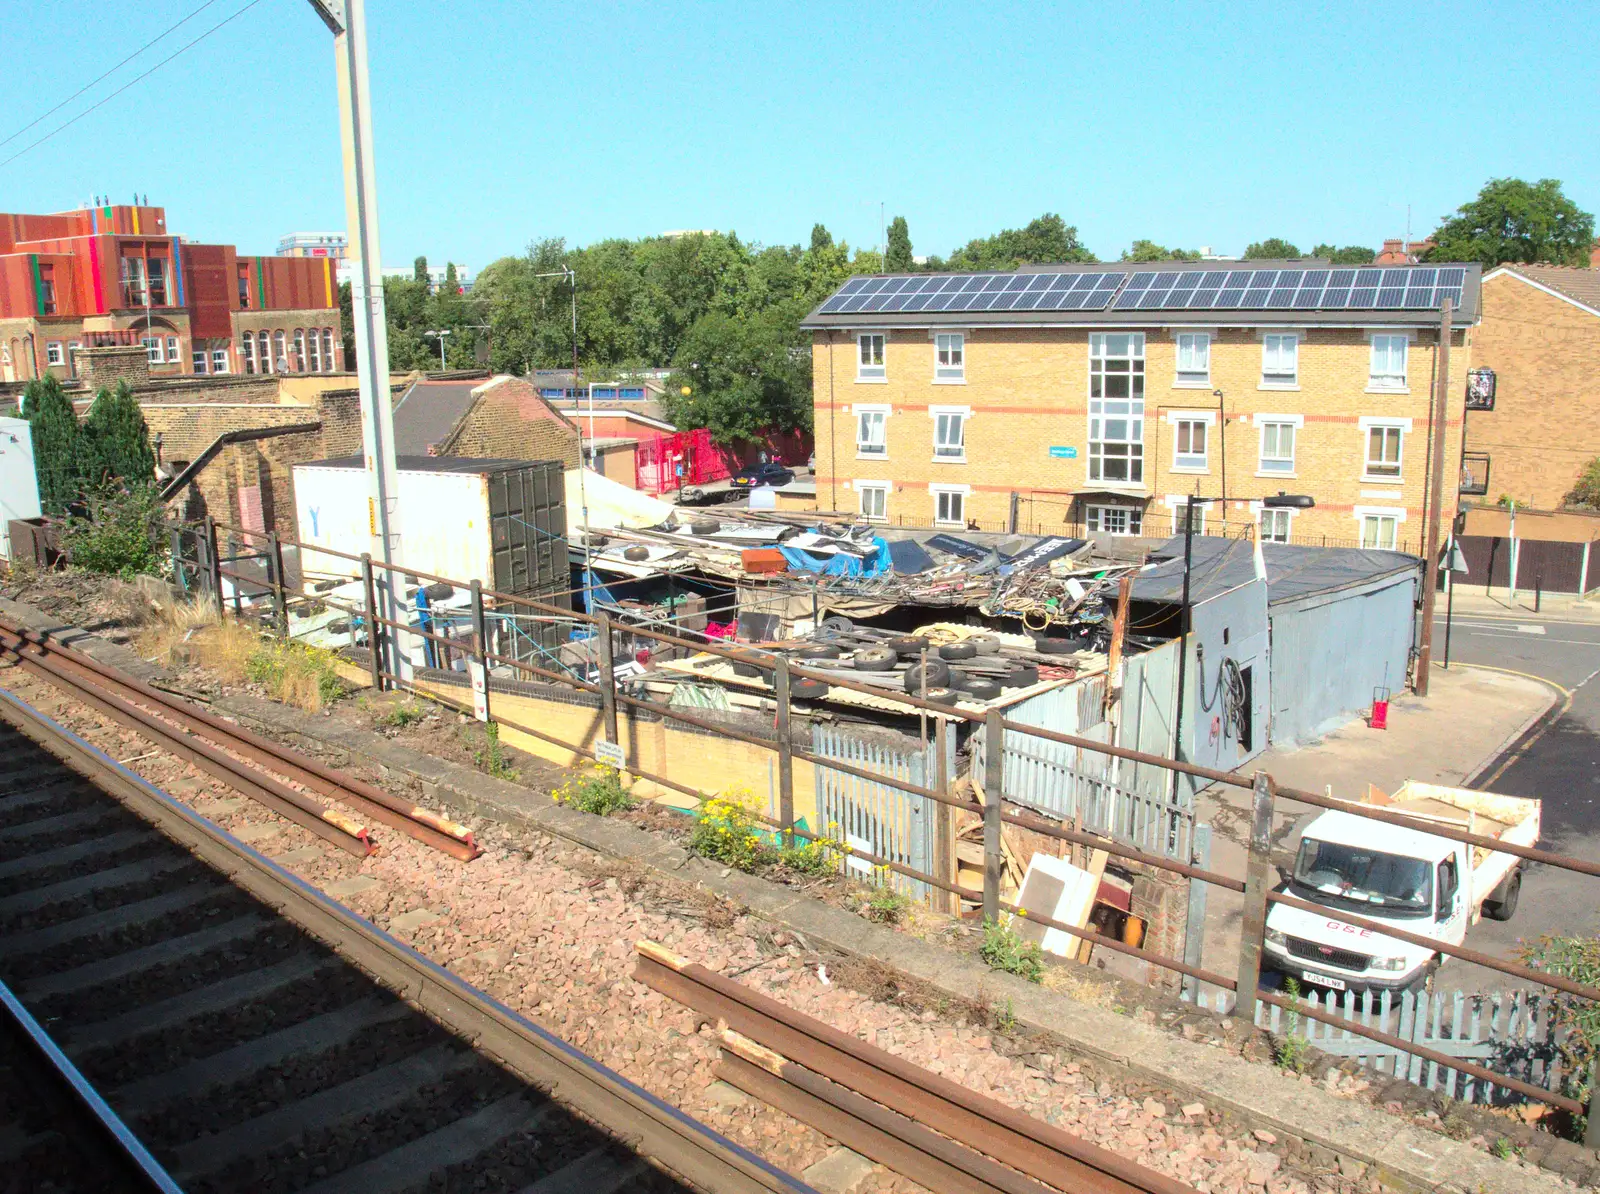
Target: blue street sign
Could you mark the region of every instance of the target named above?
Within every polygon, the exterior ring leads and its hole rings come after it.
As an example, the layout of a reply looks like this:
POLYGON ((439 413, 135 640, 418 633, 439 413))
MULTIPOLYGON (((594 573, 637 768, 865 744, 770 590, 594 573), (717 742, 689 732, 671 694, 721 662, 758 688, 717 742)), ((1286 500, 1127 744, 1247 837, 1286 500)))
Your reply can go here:
POLYGON ((1077 456, 1077 449, 1073 446, 1051 446, 1048 450, 1050 457, 1061 459, 1075 459, 1077 456))

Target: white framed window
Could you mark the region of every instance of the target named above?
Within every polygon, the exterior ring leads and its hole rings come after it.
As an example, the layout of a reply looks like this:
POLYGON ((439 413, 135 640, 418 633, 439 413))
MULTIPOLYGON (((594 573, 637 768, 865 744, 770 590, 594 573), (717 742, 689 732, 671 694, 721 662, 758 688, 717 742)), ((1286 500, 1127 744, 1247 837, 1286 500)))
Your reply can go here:
POLYGON ((882 381, 886 379, 885 353, 886 345, 886 333, 872 332, 858 334, 858 344, 857 381, 882 381))
POLYGON ((147 359, 150 364, 158 364, 163 363, 163 343, 160 337, 145 336, 140 339, 147 352, 147 359))
POLYGON ((1145 360, 1145 339, 1143 333, 1092 333, 1090 339, 1089 450, 1089 480, 1142 485, 1145 360))
POLYGON ((965 381, 964 366, 964 334, 959 332, 940 332, 935 334, 935 381, 965 381))
POLYGON ((257 338, 258 348, 259 371, 264 374, 274 372, 273 357, 271 349, 269 332, 263 329, 258 332, 257 338))
POLYGON ((938 526, 956 526, 965 527, 965 498, 968 492, 967 486, 960 487, 930 487, 934 502, 934 523, 938 526))
POLYGON ((334 371, 335 363, 332 332, 332 328, 322 328, 321 337, 323 353, 323 371, 334 371))
POLYGON ((890 487, 889 482, 867 481, 858 481, 854 484, 858 494, 860 514, 866 519, 879 521, 887 519, 887 498, 890 487))
POLYGON ((1183 495, 1172 495, 1167 498, 1167 503, 1172 510, 1171 534, 1176 535, 1184 533, 1184 520, 1185 512, 1192 509, 1194 535, 1204 535, 1208 503, 1196 502, 1191 508, 1183 495))
POLYGON ((243 370, 247 374, 254 374, 257 370, 254 337, 247 332, 240 340, 241 357, 243 370))
POLYGON ((313 328, 309 330, 308 343, 308 350, 309 354, 308 371, 315 372, 322 372, 320 344, 320 337, 317 329, 313 328))
POLYGON ((1210 334, 1202 332, 1177 334, 1177 363, 1175 384, 1179 386, 1210 386, 1209 357, 1210 334))
POLYGON ((1142 532, 1142 510, 1136 507, 1120 506, 1087 506, 1085 516, 1086 530, 1091 533, 1112 536, 1139 536, 1142 532))
POLYGON ((1368 549, 1395 550, 1397 545, 1399 525, 1405 521, 1405 512, 1399 509, 1356 506, 1353 514, 1359 522, 1361 548, 1368 549))
POLYGON ((1369 380, 1369 389, 1375 390, 1404 392, 1408 389, 1406 377, 1407 365, 1408 337, 1403 334, 1372 334, 1371 341, 1369 380))
POLYGON ((68 361, 69 371, 76 377, 77 363, 77 355, 82 349, 82 341, 73 340, 68 343, 68 361))
POLYGON ((212 350, 211 357, 211 373, 216 374, 227 374, 229 369, 228 351, 224 348, 217 348, 212 350))
POLYGON ((289 371, 289 362, 286 349, 286 332, 282 329, 276 329, 273 334, 273 365, 275 372, 284 373, 289 371))
POLYGON ((886 423, 891 408, 885 405, 859 405, 855 406, 857 433, 857 456, 880 458, 887 456, 886 439, 886 423))
POLYGON ((179 339, 175 336, 170 336, 166 338, 166 359, 168 363, 178 363, 180 359, 179 350, 179 339))
POLYGON ((60 341, 47 341, 46 346, 46 354, 47 364, 54 366, 65 365, 65 359, 64 344, 60 341))
POLYGON ((1174 446, 1173 469, 1184 471, 1206 471, 1208 467, 1208 437, 1210 420, 1206 418, 1189 418, 1179 417, 1174 420, 1174 446))
POLYGON ((1266 388, 1298 387, 1298 335, 1294 333, 1272 333, 1263 336, 1262 376, 1261 385, 1266 388))
POLYGON ((207 373, 208 358, 205 349, 194 349, 191 355, 193 372, 199 376, 207 373))
POLYGON ((1401 480, 1402 452, 1404 427, 1394 424, 1374 424, 1364 429, 1365 449, 1363 480, 1396 481, 1401 480))
POLYGON ((965 462, 964 430, 966 421, 970 416, 970 407, 930 407, 930 414, 934 421, 934 462, 965 462))
POLYGON ((1258 472, 1265 475, 1292 475, 1295 471, 1295 454, 1298 432, 1303 423, 1303 416, 1256 416, 1260 429, 1260 444, 1258 464, 1258 472))
POLYGON ((1258 534, 1262 542, 1290 543, 1294 510, 1286 508, 1263 508, 1258 511, 1258 534))

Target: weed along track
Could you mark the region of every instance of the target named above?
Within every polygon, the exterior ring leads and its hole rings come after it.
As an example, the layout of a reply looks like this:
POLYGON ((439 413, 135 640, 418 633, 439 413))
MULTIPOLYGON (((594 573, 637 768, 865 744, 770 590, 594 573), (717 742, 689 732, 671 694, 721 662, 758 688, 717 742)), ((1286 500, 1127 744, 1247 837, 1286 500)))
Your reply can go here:
MULTIPOLYGON (((0 980, 165 1173, 145 1182, 56 1188, 282 1192, 523 1191, 806 1191, 804 1186, 468 985, 248 848, 9 692, 0 691, 0 980)), ((21 1150, 22 1188, 45 1188, 61 1161, 50 1150, 21 1150)))

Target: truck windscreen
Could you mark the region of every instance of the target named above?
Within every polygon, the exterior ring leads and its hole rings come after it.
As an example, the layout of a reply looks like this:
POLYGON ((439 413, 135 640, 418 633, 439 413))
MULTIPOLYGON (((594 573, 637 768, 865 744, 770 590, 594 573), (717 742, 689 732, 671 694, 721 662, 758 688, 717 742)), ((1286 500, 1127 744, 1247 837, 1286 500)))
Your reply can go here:
POLYGON ((1412 915, 1429 914, 1432 904, 1432 867, 1424 860, 1388 854, 1353 846, 1302 838, 1292 880, 1302 898, 1370 910, 1380 909, 1412 915))

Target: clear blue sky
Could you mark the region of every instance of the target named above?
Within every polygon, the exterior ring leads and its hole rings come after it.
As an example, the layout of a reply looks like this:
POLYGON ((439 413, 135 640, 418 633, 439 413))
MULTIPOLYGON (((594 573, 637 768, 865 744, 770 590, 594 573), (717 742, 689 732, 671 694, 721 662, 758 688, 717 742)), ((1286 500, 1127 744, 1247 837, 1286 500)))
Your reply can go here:
MULTIPOLYGON (((871 3, 525 3, 506 0, 368 0, 384 259, 394 265, 421 253, 480 266, 546 235, 576 243, 683 228, 732 229, 762 243, 805 241, 815 220, 857 245, 879 242, 879 203, 908 218, 917 253, 946 252, 970 238, 1058 211, 1100 257, 1113 257, 1136 237, 1233 253, 1262 236, 1371 245, 1404 232, 1408 202, 1419 237, 1493 176, 1557 177, 1585 211, 1600 208, 1600 155, 1594 151, 1592 45, 1576 9, 1554 3, 1148 5, 871 3)), ((260 0, 237 20, 64 132, 0 169, 0 210, 47 211, 146 191, 182 235, 270 253, 283 232, 344 228, 331 38, 304 0, 260 0)), ((202 0, 12 0, 0 101, 5 137, 197 6, 202 0)), ((5 158, 246 2, 217 0, 198 17, 72 105, 0 149, 5 158)))

